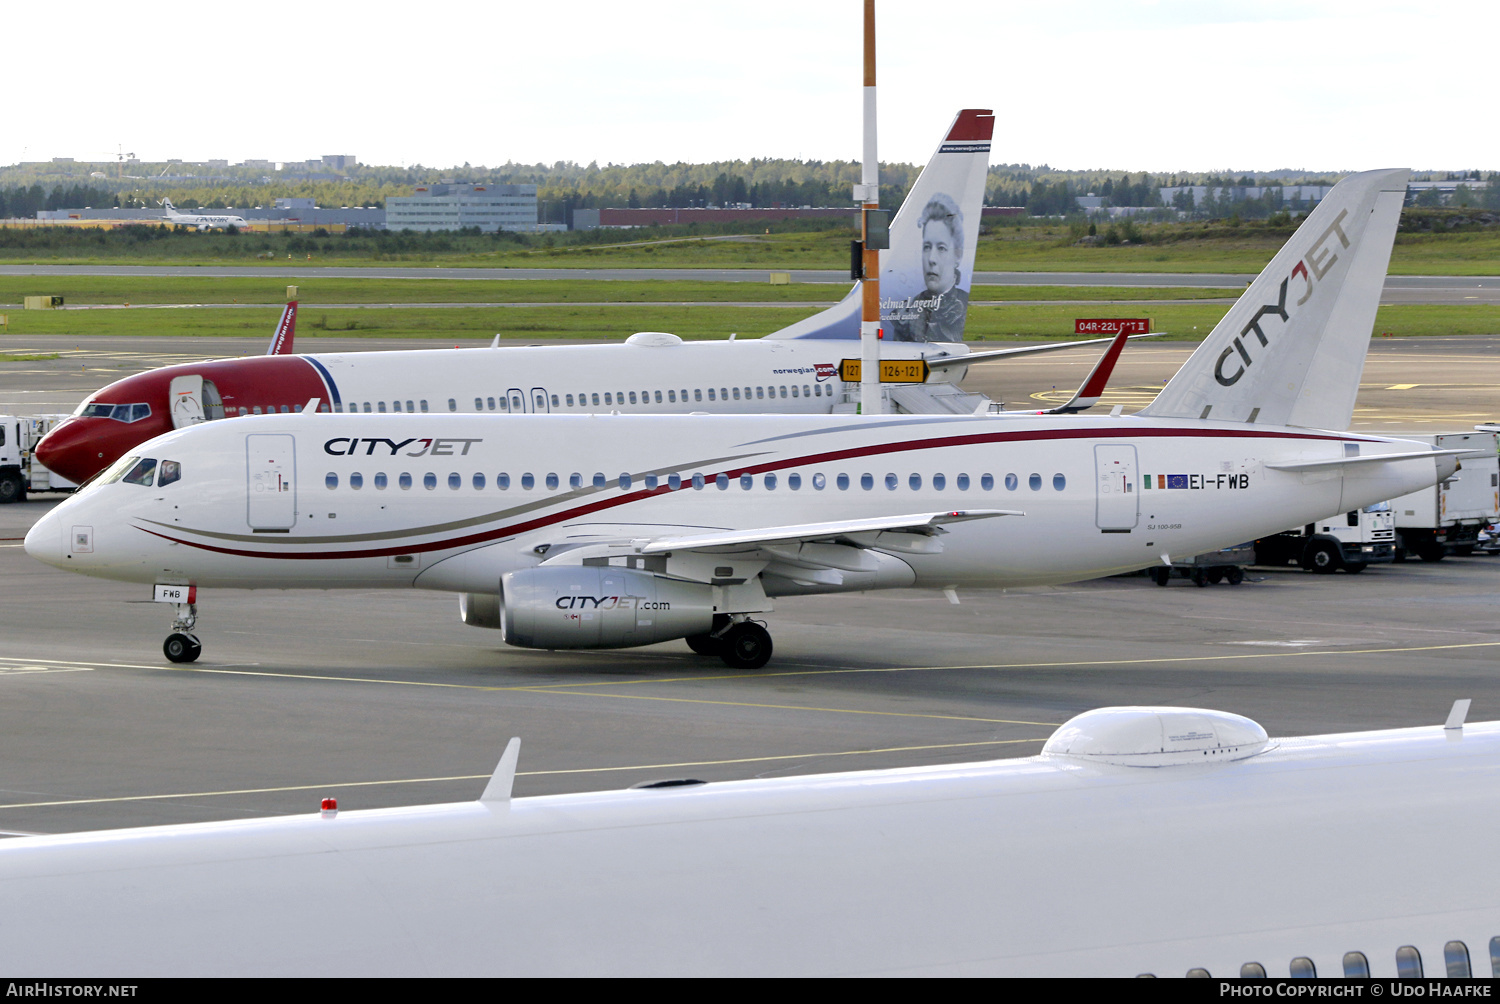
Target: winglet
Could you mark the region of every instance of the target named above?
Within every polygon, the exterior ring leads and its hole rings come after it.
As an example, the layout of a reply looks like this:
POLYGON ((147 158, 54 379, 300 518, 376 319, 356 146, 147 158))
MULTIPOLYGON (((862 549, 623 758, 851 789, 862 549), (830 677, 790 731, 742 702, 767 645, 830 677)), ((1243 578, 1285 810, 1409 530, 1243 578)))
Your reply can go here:
POLYGON ((1133 336, 1122 330, 1114 339, 1095 365, 1072 399, 1060 406, 1047 410, 1046 414, 1070 414, 1089 409, 1098 402, 1126 343, 1133 336))
POLYGON ((1460 699, 1455 701, 1444 725, 1444 730, 1462 730, 1466 718, 1471 704, 1471 699, 1460 699))
POLYGON ((513 737, 509 741, 503 754, 493 774, 479 800, 483 804, 506 803, 510 802, 518 760, 520 741, 519 737, 513 737))
POLYGON ((287 304, 278 323, 267 351, 266 355, 293 354, 293 344, 298 301, 292 299, 287 304))

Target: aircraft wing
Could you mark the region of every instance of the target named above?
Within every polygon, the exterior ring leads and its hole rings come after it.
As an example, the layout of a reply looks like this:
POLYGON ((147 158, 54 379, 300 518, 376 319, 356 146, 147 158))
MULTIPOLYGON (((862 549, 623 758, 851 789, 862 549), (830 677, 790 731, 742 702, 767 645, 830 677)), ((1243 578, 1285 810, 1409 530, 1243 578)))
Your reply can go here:
POLYGON ((1427 450, 1389 454, 1375 454, 1359 456, 1297 461, 1267 462, 1264 466, 1270 469, 1289 471, 1307 471, 1337 468, 1354 465, 1379 463, 1411 459, 1426 458, 1481 456, 1489 455, 1487 450, 1452 449, 1450 450, 1427 450))
POLYGON ((886 532, 903 532, 930 535, 939 531, 943 524, 1004 516, 1025 516, 1024 512, 1015 510, 971 509, 771 527, 715 532, 657 539, 640 548, 641 554, 659 554, 672 551, 798 542, 833 541, 848 542, 862 535, 886 532))
MULTIPOLYGON (((1115 337, 1045 344, 971 353, 961 355, 926 357, 926 361, 930 369, 939 369, 1003 358, 1058 351, 1115 341, 1115 337)), ((1127 340, 1158 337, 1167 334, 1167 331, 1127 335, 1127 340)))

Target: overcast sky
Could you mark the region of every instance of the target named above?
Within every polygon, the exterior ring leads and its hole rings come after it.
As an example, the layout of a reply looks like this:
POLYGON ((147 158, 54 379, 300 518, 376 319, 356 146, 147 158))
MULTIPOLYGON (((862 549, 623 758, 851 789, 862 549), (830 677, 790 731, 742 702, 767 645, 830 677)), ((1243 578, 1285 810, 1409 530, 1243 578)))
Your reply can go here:
MULTIPOLYGON (((160 0, 144 11, 82 0, 65 5, 26 4, 5 14, 8 126, 0 136, 0 164, 62 156, 110 160, 120 146, 146 160, 217 158, 295 160, 352 152, 363 163, 440 166, 567 160, 606 163, 772 157, 855 159, 860 151, 860 1, 774 0, 735 4, 656 0, 554 3, 452 0, 436 5, 271 0, 232 5, 160 0)), ((1500 33, 1500 3, 1434 5, 1416 2, 1129 0, 1066 3, 881 0, 878 7, 881 156, 883 160, 925 162, 958 107, 990 107, 999 113, 991 163, 1023 162, 1078 169, 1195 170, 1500 168, 1493 57, 1484 51, 1500 33)))

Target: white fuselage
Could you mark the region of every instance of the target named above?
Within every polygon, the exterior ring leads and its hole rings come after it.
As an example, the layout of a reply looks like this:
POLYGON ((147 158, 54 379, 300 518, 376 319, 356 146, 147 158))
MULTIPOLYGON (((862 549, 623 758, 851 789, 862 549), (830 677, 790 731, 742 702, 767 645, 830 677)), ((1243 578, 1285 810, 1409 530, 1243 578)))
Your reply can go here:
POLYGON ((1438 727, 1281 739, 1246 760, 1157 767, 1116 766, 1059 754, 993 762, 729 782, 656 790, 627 790, 13 839, 0 843, 0 966, 46 976, 229 975, 955 975, 1180 977, 1197 968, 1232 979, 1247 962, 1286 978, 1292 959, 1310 959, 1318 976, 1343 976, 1346 953, 1361 953, 1374 977, 1395 977, 1397 948, 1417 948, 1428 976, 1443 975, 1445 952, 1462 942, 1475 976, 1489 976, 1488 944, 1500 931, 1500 880, 1492 847, 1500 806, 1488 794, 1500 761, 1500 722, 1447 730, 1438 727))
MULTIPOLYGON (((1451 459, 1426 457, 1314 471, 1273 471, 1268 463, 1411 451, 1416 444, 1351 434, 1176 420, 1050 416, 1030 418, 942 417, 550 415, 289 415, 207 423, 170 432, 135 449, 134 455, 182 465, 180 479, 161 487, 99 482, 50 512, 27 535, 28 552, 59 567, 106 578, 217 587, 416 587, 479 593, 497 593, 500 577, 585 544, 617 544, 725 529, 752 529, 960 509, 1004 510, 1025 513, 952 525, 923 553, 870 549, 870 562, 815 581, 782 568, 763 552, 746 575, 764 572, 769 595, 893 586, 1006 586, 1074 581, 1192 556, 1407 492, 1452 472, 1451 459)), ((668 557, 665 575, 699 578, 689 554, 668 557)))
POLYGON ((230 226, 241 228, 248 226, 247 220, 242 217, 233 215, 193 214, 179 213, 169 210, 166 215, 168 222, 180 226, 196 227, 202 229, 224 228, 230 226))

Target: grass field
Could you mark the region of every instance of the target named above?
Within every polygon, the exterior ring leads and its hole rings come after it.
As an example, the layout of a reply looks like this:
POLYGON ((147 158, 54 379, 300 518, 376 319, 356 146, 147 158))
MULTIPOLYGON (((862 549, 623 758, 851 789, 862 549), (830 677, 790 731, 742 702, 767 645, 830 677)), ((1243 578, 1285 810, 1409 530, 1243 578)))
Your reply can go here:
MULTIPOLYGON (((518 341, 557 339, 620 339, 636 331, 663 329, 689 339, 762 336, 809 315, 816 308, 796 307, 681 306, 670 304, 476 308, 305 309, 300 316, 299 332, 375 338, 490 339, 495 334, 518 341)), ((233 310, 184 308, 171 310, 31 311, 10 313, 9 333, 82 338, 97 335, 264 337, 268 339, 279 313, 274 307, 233 310)), ((1078 305, 1019 305, 973 306, 966 329, 968 341, 1073 337, 1073 319, 1085 313, 1078 305)), ((1500 305, 1439 306, 1403 305, 1380 308, 1374 333, 1402 336, 1500 334, 1500 305)), ((1206 335, 1228 309, 1227 304, 1144 304, 1134 315, 1151 317, 1154 330, 1169 332, 1173 340, 1196 340, 1206 335)))
MULTIPOLYGON (((298 297, 304 307, 319 304, 396 303, 555 303, 582 302, 645 303, 654 302, 834 302, 847 292, 849 283, 787 284, 677 281, 374 279, 332 277, 298 281, 298 297)), ((76 276, 38 277, 0 276, 0 304, 20 305, 25 295, 63 295, 68 304, 282 303, 288 283, 283 279, 253 276, 206 279, 192 277, 76 276)), ((1238 295, 1239 289, 1022 286, 980 285, 971 292, 974 300, 1061 300, 1199 299, 1238 295)))
MULTIPOLYGON (((510 244, 482 253, 363 256, 344 256, 336 239, 313 241, 316 249, 276 265, 440 265, 452 267, 662 268, 675 267, 770 269, 806 268, 839 269, 847 266, 850 231, 839 229, 818 232, 751 234, 735 239, 688 239, 605 248, 567 247, 518 249, 510 244)), ((1165 241, 1131 245, 1077 246, 1065 226, 996 227, 978 240, 977 269, 1013 271, 1167 272, 1258 272, 1284 243, 1288 234, 1247 225, 1242 229, 1220 226, 1198 233, 1188 224, 1175 225, 1165 241)), ((1500 275, 1500 229, 1463 232, 1398 234, 1390 270, 1396 274, 1500 275)), ((4 263, 181 265, 185 263, 244 266, 248 272, 265 261, 216 254, 217 241, 237 240, 233 236, 213 235, 193 243, 191 257, 149 258, 147 245, 138 257, 86 257, 6 252, 4 263)))

